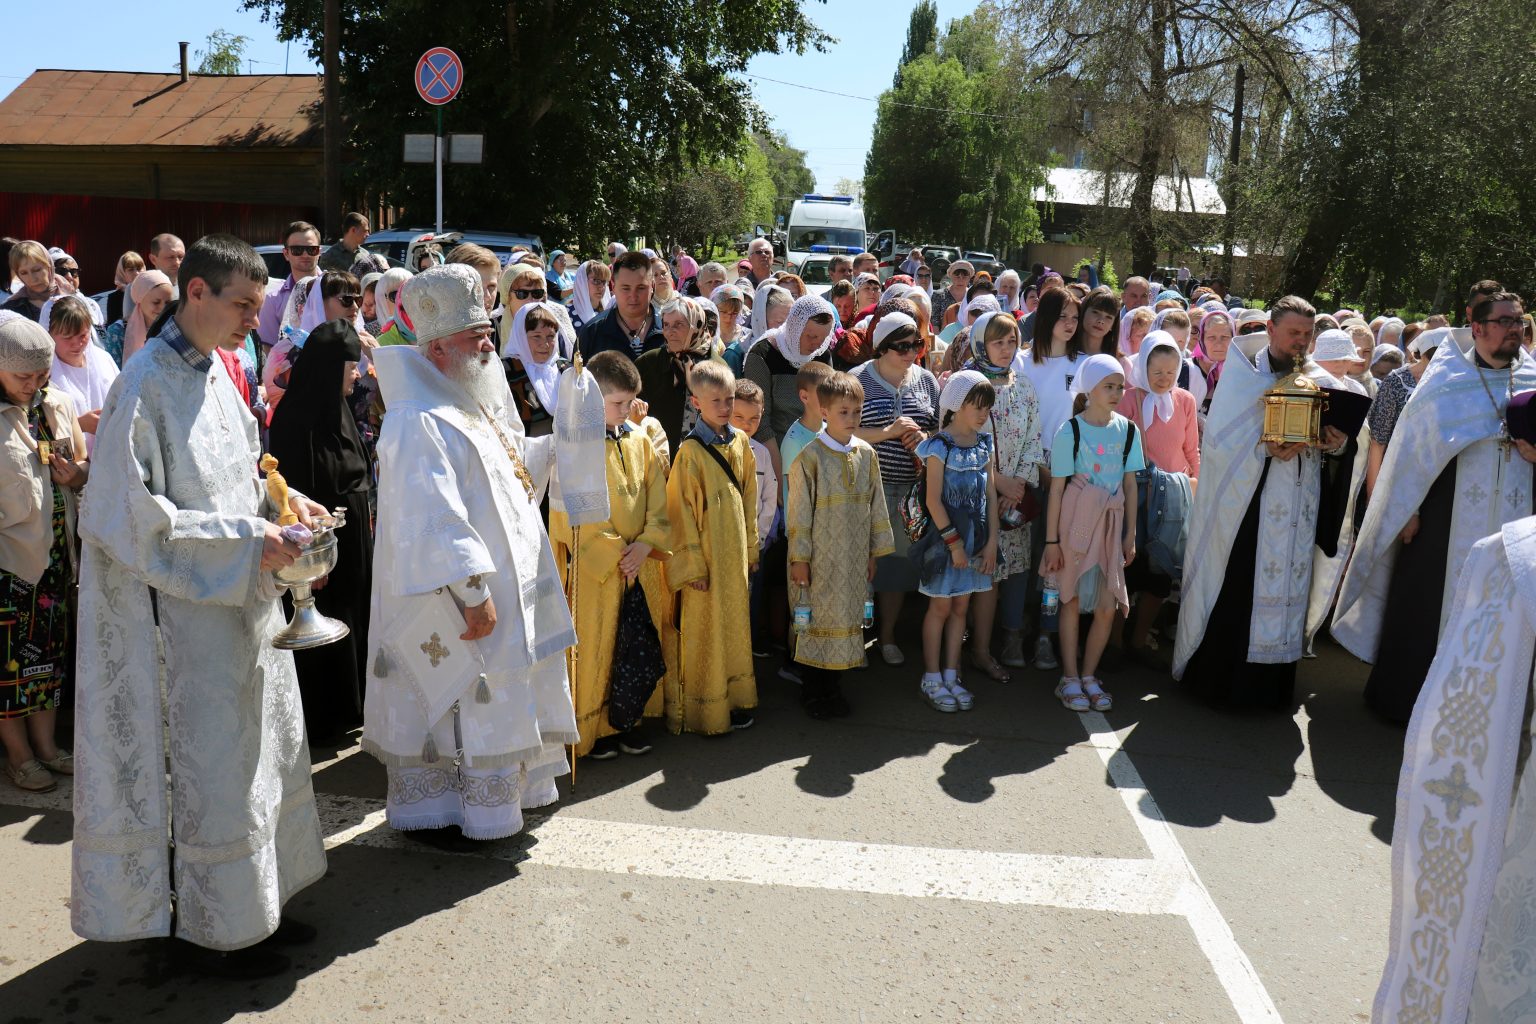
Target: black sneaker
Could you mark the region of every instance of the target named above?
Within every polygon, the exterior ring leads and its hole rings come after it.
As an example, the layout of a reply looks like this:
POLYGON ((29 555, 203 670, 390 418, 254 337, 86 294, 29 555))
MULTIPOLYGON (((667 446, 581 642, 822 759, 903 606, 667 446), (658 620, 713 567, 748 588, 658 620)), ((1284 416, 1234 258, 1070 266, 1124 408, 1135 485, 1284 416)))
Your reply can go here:
POLYGON ((731 710, 730 716, 731 726, 733 730, 740 731, 752 727, 755 722, 755 717, 751 711, 744 709, 731 710))
POLYGON ((653 748, 651 744, 647 742, 641 733, 635 729, 621 734, 617 738, 617 745, 619 750, 628 755, 639 756, 649 753, 653 748))
POLYGON ((620 745, 613 737, 605 737, 596 741, 588 756, 589 761, 604 761, 618 758, 620 745))

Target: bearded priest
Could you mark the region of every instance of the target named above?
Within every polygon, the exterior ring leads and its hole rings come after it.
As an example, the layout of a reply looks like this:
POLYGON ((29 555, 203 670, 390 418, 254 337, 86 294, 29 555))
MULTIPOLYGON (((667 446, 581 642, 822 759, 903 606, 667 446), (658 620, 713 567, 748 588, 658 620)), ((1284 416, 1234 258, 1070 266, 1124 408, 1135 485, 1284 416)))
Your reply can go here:
MULTIPOLYGON (((386 411, 378 447, 380 482, 368 656, 370 677, 362 745, 388 768, 387 818, 399 830, 434 830, 444 841, 458 840, 440 831, 456 827, 467 840, 509 837, 523 828, 523 810, 556 801, 556 778, 568 770, 563 746, 578 741, 565 658, 576 637, 536 498, 553 438, 529 442, 511 401, 477 272, 464 265, 448 265, 419 274, 401 299, 417 335, 415 345, 379 349, 373 356, 386 411)), ((593 461, 601 466, 601 433, 593 461)))

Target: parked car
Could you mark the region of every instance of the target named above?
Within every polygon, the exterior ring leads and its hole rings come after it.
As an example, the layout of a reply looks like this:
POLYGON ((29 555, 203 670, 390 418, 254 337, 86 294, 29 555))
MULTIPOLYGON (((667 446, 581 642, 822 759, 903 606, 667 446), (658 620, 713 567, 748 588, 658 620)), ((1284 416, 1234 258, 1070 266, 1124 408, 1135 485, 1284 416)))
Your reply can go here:
POLYGON ((822 296, 831 289, 832 283, 830 276, 830 255, 812 254, 804 259, 794 271, 805 283, 809 294, 822 296))
POLYGON ((920 246, 926 263, 932 270, 934 286, 938 287, 945 276, 951 263, 961 258, 960 250, 956 247, 934 244, 925 244, 920 246))
POLYGON ((521 246, 532 250, 541 260, 546 257, 541 237, 535 234, 450 229, 439 234, 423 229, 392 229, 373 233, 363 247, 383 255, 394 265, 404 266, 416 272, 417 252, 430 243, 437 243, 445 257, 458 243, 468 242, 480 245, 495 253, 504 266, 509 260, 514 247, 521 246))
POLYGON ((986 271, 995 279, 1008 268, 994 254, 981 251, 967 251, 963 257, 973 264, 974 269, 978 272, 986 271))

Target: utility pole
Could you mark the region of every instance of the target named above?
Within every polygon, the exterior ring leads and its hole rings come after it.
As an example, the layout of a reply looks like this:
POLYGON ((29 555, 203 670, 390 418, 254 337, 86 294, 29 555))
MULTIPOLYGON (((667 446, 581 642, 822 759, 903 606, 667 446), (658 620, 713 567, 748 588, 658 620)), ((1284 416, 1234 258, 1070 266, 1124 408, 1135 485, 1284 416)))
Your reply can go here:
POLYGON ((324 172, 322 223, 326 239, 339 238, 341 204, 341 143, 342 129, 338 95, 339 57, 339 0, 325 0, 324 13, 324 33, 323 150, 324 172))
POLYGON ((1235 75, 1231 136, 1225 176, 1226 180, 1223 275, 1229 289, 1235 289, 1234 272, 1234 251, 1235 247, 1238 167, 1241 156, 1242 126, 1244 109, 1245 67, 1239 62, 1235 75))

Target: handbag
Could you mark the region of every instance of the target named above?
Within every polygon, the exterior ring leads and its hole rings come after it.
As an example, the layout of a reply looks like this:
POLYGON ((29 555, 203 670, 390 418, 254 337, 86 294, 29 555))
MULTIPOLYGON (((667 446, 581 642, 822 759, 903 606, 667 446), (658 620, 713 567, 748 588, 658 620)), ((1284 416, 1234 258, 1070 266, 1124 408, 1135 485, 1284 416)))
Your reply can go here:
MULTIPOLYGON (((925 535, 930 525, 930 516, 926 503, 926 470, 921 458, 913 456, 917 469, 917 477, 901 501, 899 507, 904 529, 910 543, 915 543, 925 535)), ((952 446, 948 439, 939 434, 938 436, 945 444, 944 464, 947 470, 947 462, 952 446)))
POLYGON ((645 707, 666 670, 659 637, 650 613, 643 587, 636 580, 628 583, 621 599, 609 685, 608 722, 615 730, 627 731, 639 724, 645 707))

